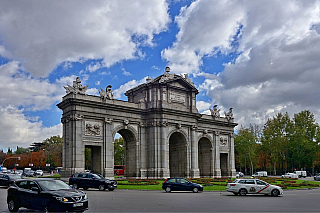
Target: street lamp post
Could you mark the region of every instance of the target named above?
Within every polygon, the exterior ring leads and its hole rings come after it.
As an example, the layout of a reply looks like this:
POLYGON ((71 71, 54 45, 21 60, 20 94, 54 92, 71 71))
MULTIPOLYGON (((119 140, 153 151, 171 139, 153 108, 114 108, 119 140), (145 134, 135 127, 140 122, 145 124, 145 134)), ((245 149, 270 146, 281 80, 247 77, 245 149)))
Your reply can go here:
POLYGON ((123 165, 124 154, 121 154, 122 164, 123 165))
POLYGON ((6 158, 1 164, 1 166, 3 166, 5 161, 8 159, 13 158, 17 158, 18 160, 22 159, 19 157, 8 157, 10 158, 6 158))

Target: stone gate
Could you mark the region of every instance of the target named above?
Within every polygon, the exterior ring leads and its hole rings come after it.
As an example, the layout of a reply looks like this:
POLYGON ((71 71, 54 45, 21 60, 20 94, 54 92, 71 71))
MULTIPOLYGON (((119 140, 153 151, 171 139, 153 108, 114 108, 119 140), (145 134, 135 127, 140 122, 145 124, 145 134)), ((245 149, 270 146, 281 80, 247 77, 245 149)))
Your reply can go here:
POLYGON ((233 117, 232 108, 221 117, 216 105, 211 110, 211 115, 199 114, 196 105, 196 97, 198 91, 187 75, 178 75, 169 73, 171 68, 167 67, 164 74, 153 79, 149 78, 142 84, 129 90, 124 94, 128 97, 128 101, 115 100, 110 85, 100 91, 100 96, 86 95, 87 86, 82 86, 79 77, 72 84, 65 87, 67 94, 62 98, 62 102, 57 105, 63 112, 62 118, 63 130, 63 162, 62 177, 67 177, 76 172, 85 171, 85 147, 92 148, 92 170, 102 174, 107 178, 114 178, 114 139, 117 132, 125 139, 125 177, 146 178, 189 177, 189 178, 208 177, 235 176, 234 141, 234 128, 236 124, 233 117))

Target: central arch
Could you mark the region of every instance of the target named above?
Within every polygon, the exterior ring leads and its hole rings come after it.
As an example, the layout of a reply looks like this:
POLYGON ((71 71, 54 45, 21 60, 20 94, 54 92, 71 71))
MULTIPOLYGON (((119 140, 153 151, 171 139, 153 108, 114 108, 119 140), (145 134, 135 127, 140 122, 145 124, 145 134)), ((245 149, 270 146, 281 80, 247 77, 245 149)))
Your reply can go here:
POLYGON ((179 132, 175 132, 170 136, 169 141, 169 161, 170 177, 186 177, 187 175, 187 142, 185 136, 181 133, 179 132))

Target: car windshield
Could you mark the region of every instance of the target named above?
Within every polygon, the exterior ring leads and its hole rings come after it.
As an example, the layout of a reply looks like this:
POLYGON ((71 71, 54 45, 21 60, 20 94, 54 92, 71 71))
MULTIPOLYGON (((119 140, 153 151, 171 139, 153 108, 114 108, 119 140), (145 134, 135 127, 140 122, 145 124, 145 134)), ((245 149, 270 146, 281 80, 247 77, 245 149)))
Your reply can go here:
POLYGON ((44 191, 63 190, 61 189, 71 189, 71 187, 67 184, 64 182, 60 180, 40 180, 42 181, 38 181, 38 183, 44 191))
POLYGON ((96 174, 92 174, 93 177, 97 179, 105 179, 102 175, 96 174))

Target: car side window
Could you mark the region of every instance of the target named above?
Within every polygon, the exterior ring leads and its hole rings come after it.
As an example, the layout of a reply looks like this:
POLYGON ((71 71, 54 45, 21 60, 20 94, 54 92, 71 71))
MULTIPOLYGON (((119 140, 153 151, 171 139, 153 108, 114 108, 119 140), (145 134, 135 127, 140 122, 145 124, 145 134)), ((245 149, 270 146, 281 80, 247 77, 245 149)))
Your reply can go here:
POLYGON ((174 179, 170 179, 166 182, 169 183, 175 183, 177 181, 174 179))
POLYGON ((256 180, 256 183, 259 185, 267 185, 267 183, 260 180, 256 180))
POLYGON ((25 181, 19 181, 21 182, 17 182, 16 185, 20 188, 24 189, 28 189, 28 185, 26 184, 29 182, 25 181))
POLYGON ((246 184, 255 184, 255 181, 253 180, 246 180, 246 184))
POLYGON ((30 181, 29 184, 29 189, 31 189, 33 187, 40 188, 38 186, 34 181, 30 181))
POLYGON ((180 179, 180 182, 183 183, 188 183, 188 181, 184 179, 180 179))
POLYGON ((76 173, 77 174, 75 174, 72 176, 76 178, 80 175, 76 173))
POLYGON ((245 180, 241 180, 237 183, 244 184, 245 184, 245 180))

